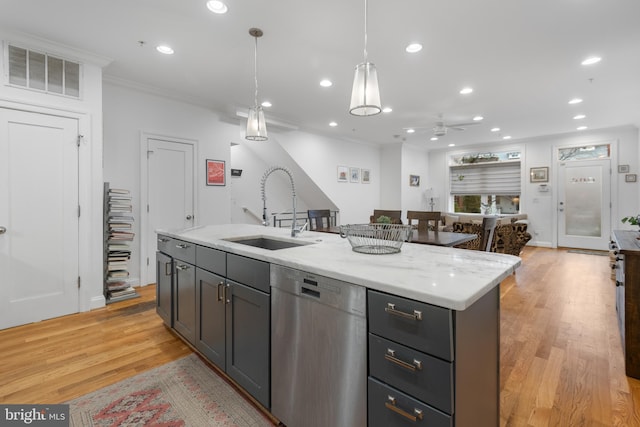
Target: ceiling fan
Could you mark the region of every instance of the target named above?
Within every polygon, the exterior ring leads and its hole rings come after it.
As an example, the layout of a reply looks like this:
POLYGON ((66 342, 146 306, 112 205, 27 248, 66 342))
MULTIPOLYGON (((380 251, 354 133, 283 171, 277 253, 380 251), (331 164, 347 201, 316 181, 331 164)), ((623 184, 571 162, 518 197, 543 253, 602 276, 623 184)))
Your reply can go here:
POLYGON ((481 124, 481 121, 477 121, 462 123, 446 123, 443 119, 441 113, 439 116, 439 120, 436 122, 434 127, 420 127, 404 128, 405 131, 412 129, 416 131, 423 129, 430 129, 435 137, 441 137, 446 135, 449 129, 459 131, 464 131, 467 127, 476 125, 481 124))

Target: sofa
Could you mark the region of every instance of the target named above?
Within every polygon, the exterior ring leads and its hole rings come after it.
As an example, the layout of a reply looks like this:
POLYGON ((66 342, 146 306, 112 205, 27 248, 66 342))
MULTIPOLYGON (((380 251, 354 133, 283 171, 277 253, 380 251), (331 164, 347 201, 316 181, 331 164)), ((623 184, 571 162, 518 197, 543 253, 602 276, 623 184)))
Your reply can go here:
MULTIPOLYGON (((528 220, 526 214, 501 216, 495 229, 491 247, 492 252, 509 254, 519 256, 524 247, 533 236, 527 231, 528 225, 528 220)), ((468 233, 479 235, 476 239, 469 241, 457 246, 457 247, 467 249, 478 250, 481 242, 482 224, 482 216, 477 215, 471 216, 459 215, 457 219, 461 219, 464 221, 453 221, 449 226, 445 219, 445 223, 442 230, 457 232, 468 233)))

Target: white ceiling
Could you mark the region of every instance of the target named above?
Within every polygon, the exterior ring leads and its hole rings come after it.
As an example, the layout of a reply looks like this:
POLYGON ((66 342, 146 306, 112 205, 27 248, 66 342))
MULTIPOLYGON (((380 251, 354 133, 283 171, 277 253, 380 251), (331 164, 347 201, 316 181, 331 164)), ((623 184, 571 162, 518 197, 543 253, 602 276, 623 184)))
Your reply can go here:
POLYGON ((413 0, 391 1, 369 0, 368 59, 377 65, 383 106, 393 107, 393 112, 370 117, 352 117, 348 112, 354 67, 363 60, 364 36, 364 0, 227 0, 229 13, 217 16, 208 11, 203 0, 0 0, 0 27, 33 35, 113 59, 104 71, 106 78, 135 82, 219 111, 231 117, 253 104, 254 39, 248 34, 249 27, 260 27, 265 33, 258 43, 260 100, 270 100, 274 106, 266 110, 267 119, 320 133, 384 144, 404 140, 421 147, 439 148, 453 142, 458 146, 474 143, 501 141, 506 134, 516 139, 575 131, 581 123, 593 129, 640 123, 640 0, 413 0), (441 113, 447 122, 469 122, 474 115, 484 115, 483 123, 463 131, 451 131, 437 142, 429 141, 430 129, 410 135, 403 132, 404 127, 433 127, 441 113), (155 45, 166 43, 176 51, 171 57, 156 53, 155 45), (423 51, 410 55, 403 50, 411 42, 423 43, 423 51), (579 63, 592 54, 603 58, 599 64, 584 67, 579 63), (333 87, 323 89, 318 82, 325 77, 333 80, 333 87), (475 88, 471 96, 458 94, 465 85, 475 88), (567 103, 574 96, 585 100, 576 106, 567 103), (578 112, 587 115, 582 121, 572 119, 578 112), (489 132, 494 125, 502 129, 500 133, 489 132), (330 128, 328 122, 337 121, 338 127, 330 128))

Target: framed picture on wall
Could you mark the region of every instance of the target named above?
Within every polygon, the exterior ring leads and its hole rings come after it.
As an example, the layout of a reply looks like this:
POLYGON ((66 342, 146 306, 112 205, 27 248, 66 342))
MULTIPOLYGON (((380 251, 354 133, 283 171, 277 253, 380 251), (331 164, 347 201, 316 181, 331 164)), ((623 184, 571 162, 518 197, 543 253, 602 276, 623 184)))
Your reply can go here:
POLYGON ((368 169, 362 169, 361 172, 361 182, 364 184, 369 184, 370 182, 370 170, 368 169))
POLYGON ((530 182, 548 182, 548 167, 536 167, 530 169, 530 182))
POLYGON ((349 170, 349 168, 345 166, 337 166, 337 181, 340 182, 348 182, 349 170))
POLYGON ((351 167, 350 170, 350 182, 357 183, 361 182, 360 181, 360 170, 359 168, 351 167))
POLYGON ((415 187, 421 186, 420 185, 420 176, 418 175, 410 175, 410 181, 409 179, 410 186, 415 187))
POLYGON ((225 186, 225 161, 208 159, 206 161, 206 185, 211 186, 225 186))

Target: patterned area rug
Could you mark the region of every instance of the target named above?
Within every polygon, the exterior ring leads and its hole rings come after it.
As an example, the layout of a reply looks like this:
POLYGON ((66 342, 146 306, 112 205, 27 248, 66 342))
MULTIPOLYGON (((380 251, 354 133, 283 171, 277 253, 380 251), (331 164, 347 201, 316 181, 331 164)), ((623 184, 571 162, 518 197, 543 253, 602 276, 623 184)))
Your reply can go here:
POLYGON ((115 426, 210 427, 273 427, 271 422, 226 382, 200 360, 197 355, 193 354, 186 357, 151 370, 68 402, 70 406, 70 425, 78 427, 97 426, 115 426))

